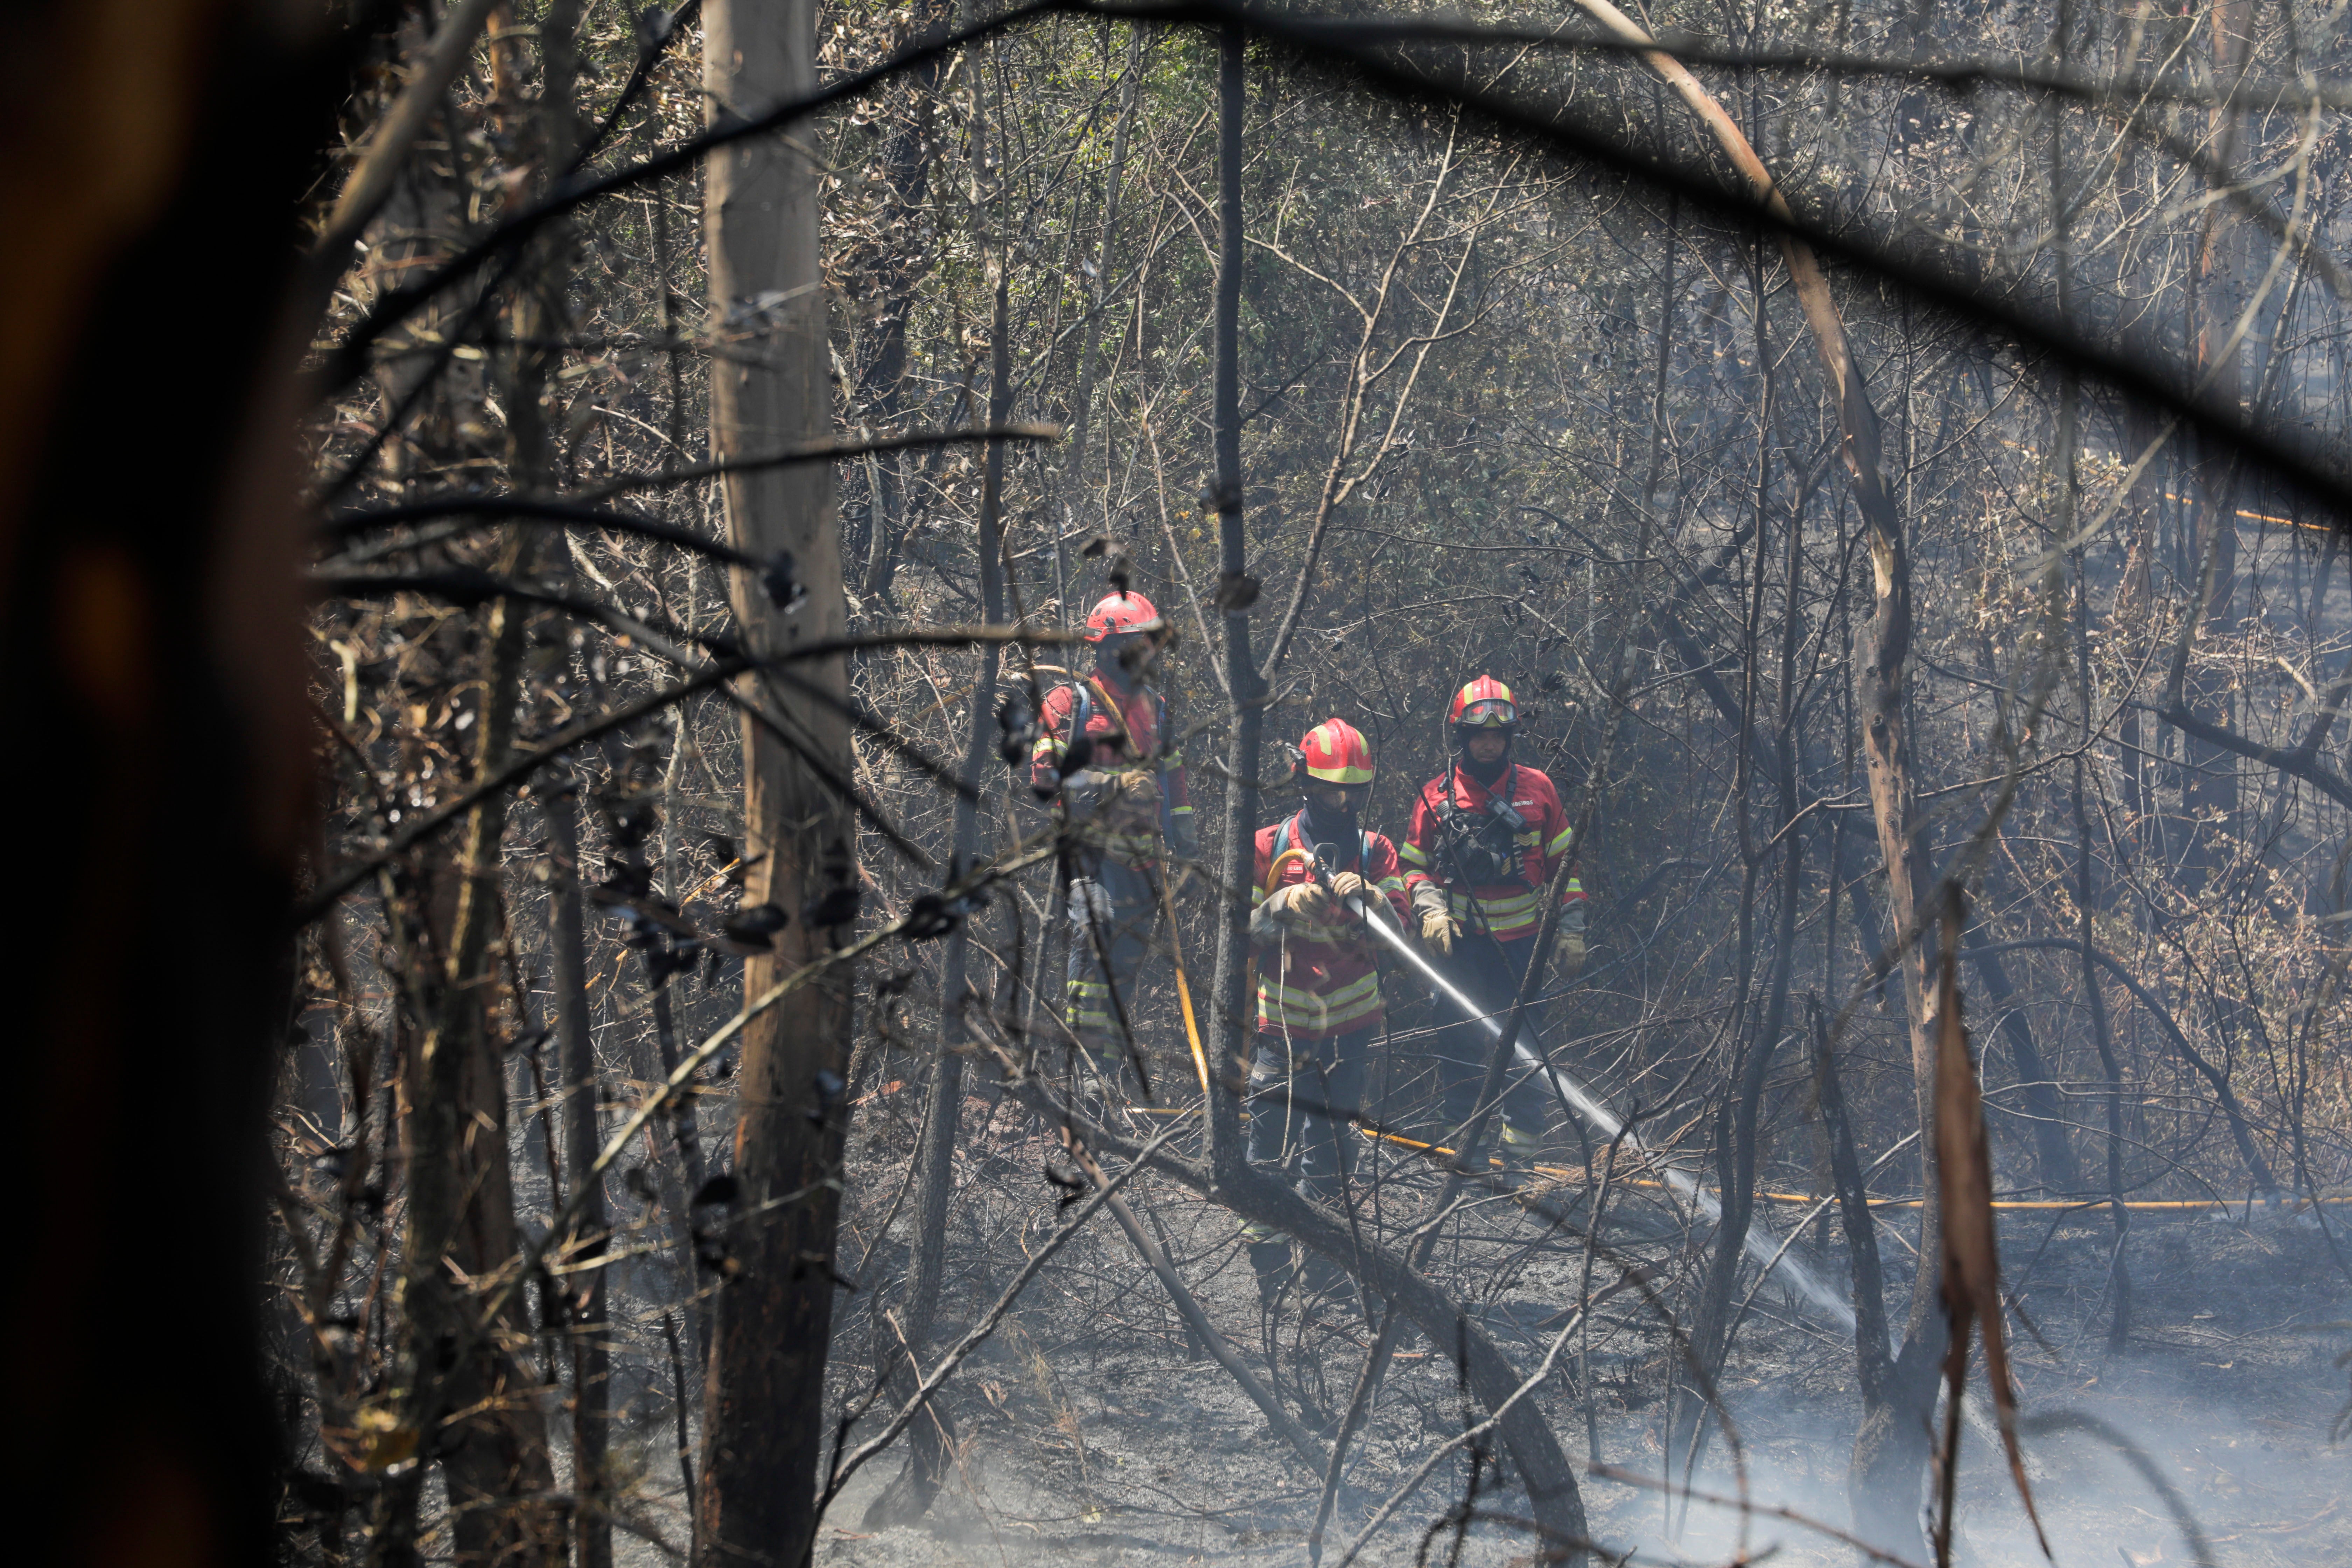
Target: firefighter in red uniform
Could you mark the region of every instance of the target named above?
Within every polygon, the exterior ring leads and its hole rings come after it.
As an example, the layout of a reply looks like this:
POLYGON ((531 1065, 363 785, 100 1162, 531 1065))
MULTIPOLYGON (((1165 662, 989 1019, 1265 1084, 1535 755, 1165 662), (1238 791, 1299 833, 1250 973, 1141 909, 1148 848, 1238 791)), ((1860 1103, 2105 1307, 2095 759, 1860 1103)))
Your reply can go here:
POLYGON ((1076 871, 1068 891, 1072 929, 1067 972, 1067 1022, 1105 1078, 1113 1081, 1132 1047, 1126 1014, 1160 908, 1159 879, 1162 853, 1196 860, 1199 847, 1185 768, 1176 750, 1166 702, 1151 687, 1151 667, 1161 645, 1166 626, 1150 602, 1138 593, 1115 592, 1099 601, 1087 618, 1085 635, 1097 655, 1093 673, 1051 692, 1043 703, 1031 763, 1033 783, 1043 795, 1059 795, 1066 825, 1076 830, 1076 871))
MULTIPOLYGON (((1519 720, 1512 691, 1501 682, 1483 674, 1455 694, 1447 718, 1455 753, 1444 773, 1423 786, 1401 853, 1420 934, 1436 964, 1472 999, 1494 1015, 1508 1011, 1527 970, 1541 919, 1543 895, 1574 837, 1554 785, 1544 773, 1509 759, 1519 720)), ((1460 1127, 1475 1110, 1493 1036, 1475 1020, 1464 1019, 1439 1034, 1434 1049, 1445 1125, 1460 1127)), ((1544 1085, 1515 1066, 1502 1101, 1501 1152, 1508 1167, 1529 1167, 1553 1097, 1544 1085)), ((1566 887, 1553 955, 1559 984, 1574 977, 1585 956, 1585 894, 1573 876, 1566 887)))
MULTIPOLYGON (((1373 758, 1362 734, 1335 717, 1309 731, 1297 750, 1293 774, 1304 795, 1299 812, 1256 833, 1251 934, 1257 960, 1255 1046, 1249 1080, 1247 1157, 1262 1165, 1295 1163, 1297 1190, 1310 1200, 1336 1205, 1344 1200, 1349 1146, 1342 1124, 1360 1108, 1371 1044, 1385 1013, 1374 946, 1349 900, 1361 901, 1370 918, 1390 920, 1394 929, 1412 929, 1399 854, 1388 837, 1361 828, 1358 814, 1374 777, 1373 758)), ((1246 1226, 1254 1268, 1269 1299, 1289 1275, 1289 1245, 1270 1232, 1246 1226)))

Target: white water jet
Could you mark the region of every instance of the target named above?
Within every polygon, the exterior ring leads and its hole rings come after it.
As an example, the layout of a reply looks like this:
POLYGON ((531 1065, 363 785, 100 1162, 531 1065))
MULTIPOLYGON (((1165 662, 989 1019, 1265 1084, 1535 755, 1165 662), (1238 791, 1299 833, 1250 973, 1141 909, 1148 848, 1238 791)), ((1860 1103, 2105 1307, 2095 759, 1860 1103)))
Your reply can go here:
MULTIPOLYGON (((1570 1108, 1607 1139, 1619 1140, 1655 1167, 1672 1190, 1711 1223, 1721 1221, 1721 1203, 1691 1175, 1654 1154, 1607 1105, 1572 1076, 1547 1063, 1522 1041, 1514 1040, 1515 1054, 1522 1065, 1549 1079, 1570 1108)), ((1761 1268, 1852 1334, 1858 1325, 1852 1302, 1832 1289, 1768 1226, 1752 1219, 1743 1237, 1743 1251, 1761 1268)), ((1505 1026, 1440 973, 1402 934, 1369 913, 1359 900, 1349 902, 1369 928, 1468 1018, 1480 1024, 1498 1040, 1505 1026)), ((1998 1441, 1998 1431, 1975 1399, 1966 1399, 1961 1409, 1964 1417, 1984 1438, 1998 1441)), ((1889 1330, 1889 1353, 1900 1349, 1889 1330)))

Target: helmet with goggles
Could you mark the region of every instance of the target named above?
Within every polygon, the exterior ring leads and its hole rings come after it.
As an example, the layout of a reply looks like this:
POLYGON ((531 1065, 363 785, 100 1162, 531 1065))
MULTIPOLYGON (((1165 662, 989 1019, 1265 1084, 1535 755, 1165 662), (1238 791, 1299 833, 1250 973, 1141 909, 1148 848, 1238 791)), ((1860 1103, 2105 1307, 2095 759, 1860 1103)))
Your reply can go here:
POLYGON ((1518 725, 1518 711, 1510 688, 1490 676, 1483 675, 1460 689, 1454 698, 1448 715, 1448 722, 1457 732, 1474 730, 1499 730, 1507 734, 1516 732, 1518 725))

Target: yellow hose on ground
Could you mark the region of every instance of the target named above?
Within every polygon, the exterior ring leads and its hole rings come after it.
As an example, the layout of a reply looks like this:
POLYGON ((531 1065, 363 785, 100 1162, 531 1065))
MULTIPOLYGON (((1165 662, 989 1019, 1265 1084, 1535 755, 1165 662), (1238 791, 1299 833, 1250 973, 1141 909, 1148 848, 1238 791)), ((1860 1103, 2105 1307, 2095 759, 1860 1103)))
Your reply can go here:
MULTIPOLYGON (((2110 1207, 2105 1200, 1995 1200, 1990 1206, 2000 1211, 2051 1211, 2080 1209, 2091 1214, 2110 1207)), ((2211 1199, 2196 1200, 2129 1200, 2122 1205, 2128 1211, 2173 1212, 2237 1208, 2238 1203, 2211 1199)), ((1455 1152, 1446 1147, 1368 1128, 1361 1130, 1367 1139, 1452 1158, 1455 1152)), ((1765 1191, 1755 1194, 1759 1200, 1797 1205, 1816 1205, 1825 1200, 1816 1195, 1765 1191)), ((1533 1167, 1537 1173, 1562 1181, 1580 1177, 1584 1173, 1571 1167, 1539 1165, 1533 1167)), ((1868 1200, 1870 1207, 1918 1207, 1924 1200, 1916 1198, 1880 1198, 1868 1200)), ((1612 1184, 1656 1189, 1665 1184, 1651 1179, 1617 1177, 1612 1184)), ((2352 1196, 2329 1196, 2317 1201, 2331 1206, 2352 1204, 2352 1196)), ((2298 1198, 2294 1206, 2298 1211, 2312 1200, 2298 1198)), ((1499 1168, 1503 1162, 1492 1158, 1489 1163, 1499 1168)))
POLYGON ((1181 953, 1181 936, 1170 888, 1164 877, 1160 879, 1160 889, 1164 915, 1169 924, 1171 949, 1181 1010, 1187 1037, 1204 1096, 1210 1092, 1211 1074, 1199 1030, 1181 953))

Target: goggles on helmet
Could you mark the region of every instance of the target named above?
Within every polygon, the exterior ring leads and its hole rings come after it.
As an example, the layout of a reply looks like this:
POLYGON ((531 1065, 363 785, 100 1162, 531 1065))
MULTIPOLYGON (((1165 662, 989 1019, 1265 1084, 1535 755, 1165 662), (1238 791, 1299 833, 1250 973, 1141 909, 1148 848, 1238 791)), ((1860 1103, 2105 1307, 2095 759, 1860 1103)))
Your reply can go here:
POLYGON ((1455 721, 1456 726, 1473 728, 1506 728, 1515 726, 1517 721, 1516 705, 1511 700, 1501 699, 1487 699, 1467 704, 1455 721))

